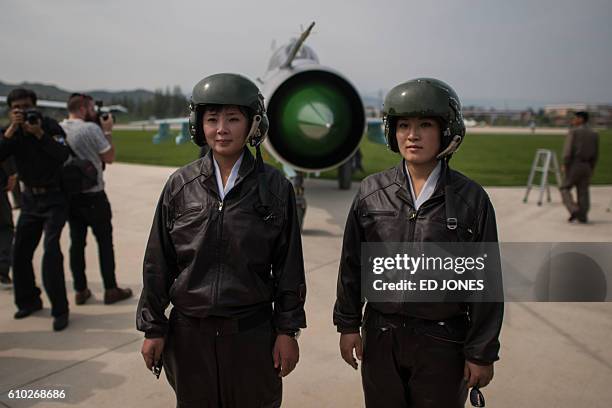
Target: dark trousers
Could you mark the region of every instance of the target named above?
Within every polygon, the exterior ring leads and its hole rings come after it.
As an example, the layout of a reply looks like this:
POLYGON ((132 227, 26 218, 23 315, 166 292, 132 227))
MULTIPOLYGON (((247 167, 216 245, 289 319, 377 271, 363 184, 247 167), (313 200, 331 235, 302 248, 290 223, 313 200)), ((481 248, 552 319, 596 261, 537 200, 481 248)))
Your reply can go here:
POLYGON ((577 162, 569 165, 566 169, 563 182, 560 188, 563 202, 570 214, 576 215, 579 220, 586 221, 588 211, 590 206, 589 191, 589 187, 592 170, 589 163, 585 162, 577 162), (577 201, 574 201, 571 192, 572 187, 576 187, 577 197, 577 201))
POLYGON ((463 378, 465 361, 461 343, 432 337, 413 327, 393 327, 382 323, 371 314, 366 319, 362 332, 364 351, 361 371, 366 407, 405 408, 463 408, 467 397, 467 386, 463 378))
POLYGON ((32 261, 34 252, 39 243, 44 231, 42 267, 42 277, 44 287, 51 303, 51 316, 57 316, 68 312, 68 305, 64 278, 63 257, 60 247, 60 238, 68 213, 67 201, 65 195, 58 191, 38 195, 34 195, 26 190, 22 195, 22 202, 21 213, 18 220, 15 234, 13 260, 13 272, 15 303, 19 309, 34 306, 40 302, 40 290, 36 285, 32 261))
POLYGON ((12 253, 14 233, 14 229, 12 225, 0 225, 0 275, 8 277, 12 261, 12 253))
POLYGON ((74 288, 77 292, 87 289, 87 280, 85 272, 86 265, 85 260, 85 250, 88 227, 91 228, 97 242, 101 274, 103 279, 104 286, 106 290, 117 287, 115 272, 115 263, 111 221, 112 217, 111 207, 105 192, 74 194, 70 199, 70 206, 69 221, 71 242, 70 251, 70 264, 74 282, 74 288))
POLYGON ((173 309, 170 318, 170 329, 167 337, 163 354, 164 367, 168 380, 177 395, 177 408, 251 408, 272 408, 280 407, 282 398, 282 382, 273 364, 272 351, 276 336, 269 320, 250 329, 241 331, 231 325, 231 320, 217 318, 197 319, 186 316, 173 309))

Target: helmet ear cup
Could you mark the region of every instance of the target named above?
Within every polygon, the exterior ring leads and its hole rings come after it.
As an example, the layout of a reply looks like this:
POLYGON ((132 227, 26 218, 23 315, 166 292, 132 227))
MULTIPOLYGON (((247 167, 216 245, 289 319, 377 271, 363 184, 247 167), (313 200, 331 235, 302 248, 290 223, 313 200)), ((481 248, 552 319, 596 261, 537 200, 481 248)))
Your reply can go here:
POLYGON ((262 119, 259 125, 259 134, 260 140, 259 144, 263 142, 267 136, 268 131, 269 127, 269 120, 265 112, 261 114, 262 118, 262 119))
POLYGON ((201 147, 207 144, 203 135, 202 122, 202 109, 199 107, 195 107, 190 103, 189 127, 189 131, 192 142, 201 147))
POLYGON ((265 108, 263 96, 260 92, 258 98, 257 108, 253 117, 253 123, 251 131, 249 133, 247 142, 254 147, 262 144, 266 137, 269 127, 269 120, 265 111, 265 108))
POLYGON ((395 153, 399 153, 399 148, 397 143, 396 130, 397 119, 391 116, 387 116, 383 119, 384 121, 384 132, 388 148, 395 153))
POLYGON ((251 146, 255 147, 263 143, 268 131, 269 125, 269 121, 266 114, 263 113, 254 115, 251 129, 247 137, 247 141, 251 146))

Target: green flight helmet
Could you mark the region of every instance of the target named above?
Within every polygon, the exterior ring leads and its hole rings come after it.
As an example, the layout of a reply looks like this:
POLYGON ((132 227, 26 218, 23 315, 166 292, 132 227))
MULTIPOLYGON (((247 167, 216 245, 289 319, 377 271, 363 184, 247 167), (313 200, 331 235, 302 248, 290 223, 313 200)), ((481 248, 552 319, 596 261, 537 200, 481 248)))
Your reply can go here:
POLYGON ((458 148, 465 136, 465 127, 459 98, 455 91, 447 84, 442 81, 431 78, 417 78, 398 85, 389 91, 384 100, 383 111, 384 132, 388 147, 395 152, 399 152, 396 136, 396 124, 399 117, 431 117, 440 120, 441 126, 441 147, 437 159, 445 158, 449 160, 452 155, 458 148))
POLYGON ((198 146, 206 145, 202 124, 203 113, 206 105, 234 105, 246 108, 250 115, 249 120, 251 127, 246 139, 251 146, 259 146, 265 138, 268 130, 269 124, 266 114, 263 96, 256 85, 252 81, 241 75, 230 73, 219 73, 204 78, 194 86, 190 103, 189 130, 192 140, 198 146))

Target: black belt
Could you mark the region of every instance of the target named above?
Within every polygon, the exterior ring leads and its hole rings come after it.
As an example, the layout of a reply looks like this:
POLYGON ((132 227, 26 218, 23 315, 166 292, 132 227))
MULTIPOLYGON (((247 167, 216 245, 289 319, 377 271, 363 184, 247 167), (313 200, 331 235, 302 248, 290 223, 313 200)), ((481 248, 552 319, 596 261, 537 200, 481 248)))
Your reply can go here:
POLYGON ((469 324, 469 319, 467 314, 463 314, 442 320, 431 320, 396 314, 383 314, 370 307, 367 311, 367 316, 366 320, 370 320, 369 324, 373 324, 376 327, 401 328, 421 329, 433 326, 448 326, 461 329, 466 329, 469 324))
POLYGON ((212 316, 202 318, 190 316, 173 309, 171 313, 176 313, 180 315, 180 319, 185 319, 190 321, 194 326, 198 326, 202 332, 213 334, 219 336, 239 333, 245 331, 255 328, 267 322, 270 322, 272 318, 272 307, 266 307, 260 309, 256 312, 246 317, 237 319, 224 317, 212 316))
POLYGON ((30 193, 34 195, 40 195, 49 193, 54 192, 59 192, 62 190, 58 187, 32 187, 26 186, 25 191, 30 193))

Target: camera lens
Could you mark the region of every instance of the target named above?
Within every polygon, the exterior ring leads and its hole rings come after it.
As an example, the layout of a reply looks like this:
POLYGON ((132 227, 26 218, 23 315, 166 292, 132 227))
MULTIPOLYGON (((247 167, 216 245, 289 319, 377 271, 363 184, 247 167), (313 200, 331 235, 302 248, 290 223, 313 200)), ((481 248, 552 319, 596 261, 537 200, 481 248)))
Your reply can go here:
POLYGON ((41 113, 36 110, 32 109, 31 110, 27 110, 25 113, 25 120, 28 124, 32 125, 36 125, 40 119, 42 121, 42 117, 41 113))

